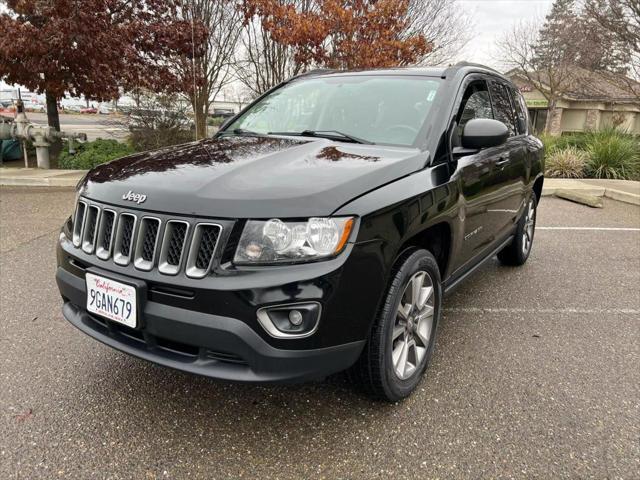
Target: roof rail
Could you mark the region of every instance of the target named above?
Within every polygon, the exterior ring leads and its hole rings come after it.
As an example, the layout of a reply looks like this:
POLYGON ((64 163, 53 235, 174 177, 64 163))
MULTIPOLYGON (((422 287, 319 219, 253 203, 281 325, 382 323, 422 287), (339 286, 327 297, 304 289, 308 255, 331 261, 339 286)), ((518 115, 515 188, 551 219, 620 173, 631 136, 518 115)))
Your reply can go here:
POLYGON ((299 78, 308 76, 319 75, 324 74, 335 73, 339 72, 339 70, 333 69, 325 69, 319 68, 321 69, 315 69, 304 72, 294 76, 293 78, 299 78))
POLYGON ((448 73, 453 72, 465 67, 472 67, 479 68, 497 73, 497 74, 502 75, 501 73, 493 68, 481 64, 470 62, 464 61, 460 61, 455 64, 450 66, 446 68, 442 75, 442 79, 446 78, 448 73))

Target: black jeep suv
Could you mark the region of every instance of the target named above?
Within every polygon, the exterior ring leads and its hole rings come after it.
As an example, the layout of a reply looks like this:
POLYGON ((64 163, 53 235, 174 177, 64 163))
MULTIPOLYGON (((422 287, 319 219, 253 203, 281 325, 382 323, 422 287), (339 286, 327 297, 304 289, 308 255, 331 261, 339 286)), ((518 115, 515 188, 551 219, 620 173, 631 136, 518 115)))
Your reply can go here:
POLYGON ((530 254, 543 179, 543 147, 531 133, 525 101, 513 84, 492 69, 467 63, 444 69, 409 69, 345 72, 314 72, 291 79, 272 89, 227 122, 213 139, 126 157, 92 169, 79 184, 75 213, 65 224, 59 237, 57 282, 64 301, 63 316, 83 332, 116 349, 159 364, 220 379, 249 382, 287 382, 316 380, 346 369, 376 396, 393 401, 408 396, 421 379, 432 353, 444 295, 494 254, 507 265, 522 265, 530 254))

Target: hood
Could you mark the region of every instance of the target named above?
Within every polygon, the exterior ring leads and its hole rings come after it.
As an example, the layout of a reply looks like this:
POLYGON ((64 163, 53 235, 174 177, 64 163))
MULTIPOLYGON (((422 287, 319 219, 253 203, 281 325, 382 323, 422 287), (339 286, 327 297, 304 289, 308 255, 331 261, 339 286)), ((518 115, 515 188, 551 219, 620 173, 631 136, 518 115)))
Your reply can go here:
POLYGON ((254 218, 327 216, 349 201, 379 186, 423 168, 428 154, 417 149, 354 144, 321 139, 235 136, 212 139, 130 156, 97 167, 89 172, 80 187, 83 195, 94 200, 130 208, 138 208, 150 211, 222 218, 254 218))

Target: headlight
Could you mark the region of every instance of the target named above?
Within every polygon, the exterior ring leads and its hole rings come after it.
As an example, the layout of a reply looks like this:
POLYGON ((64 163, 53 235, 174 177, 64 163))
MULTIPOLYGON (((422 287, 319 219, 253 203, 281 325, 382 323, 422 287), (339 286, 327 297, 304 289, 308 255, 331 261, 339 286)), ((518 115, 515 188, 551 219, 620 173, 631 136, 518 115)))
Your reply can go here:
POLYGON ((234 264, 256 264, 279 263, 312 261, 333 256, 339 253, 346 244, 352 229, 354 220, 351 216, 337 218, 311 218, 304 222, 287 222, 277 219, 272 219, 265 221, 248 221, 245 226, 234 257, 234 264))

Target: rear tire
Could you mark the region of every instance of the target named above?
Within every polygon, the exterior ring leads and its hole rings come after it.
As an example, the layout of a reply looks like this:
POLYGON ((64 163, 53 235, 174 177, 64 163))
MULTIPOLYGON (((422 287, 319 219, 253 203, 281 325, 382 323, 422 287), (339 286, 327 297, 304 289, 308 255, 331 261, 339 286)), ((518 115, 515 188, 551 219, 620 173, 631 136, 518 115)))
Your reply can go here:
POLYGON ((351 371, 352 378, 376 398, 392 402, 398 401, 410 395, 419 383, 426 369, 434 347, 436 329, 441 312, 442 289, 439 269, 437 262, 431 253, 425 250, 412 250, 403 254, 397 261, 394 267, 390 285, 380 311, 376 318, 367 343, 361 356, 351 371))
POLYGON ((512 266, 521 266, 526 262, 530 254, 534 238, 537 213, 537 206, 538 200, 536 194, 532 193, 527 203, 524 211, 517 225, 513 241, 497 254, 498 258, 502 264, 512 266))

